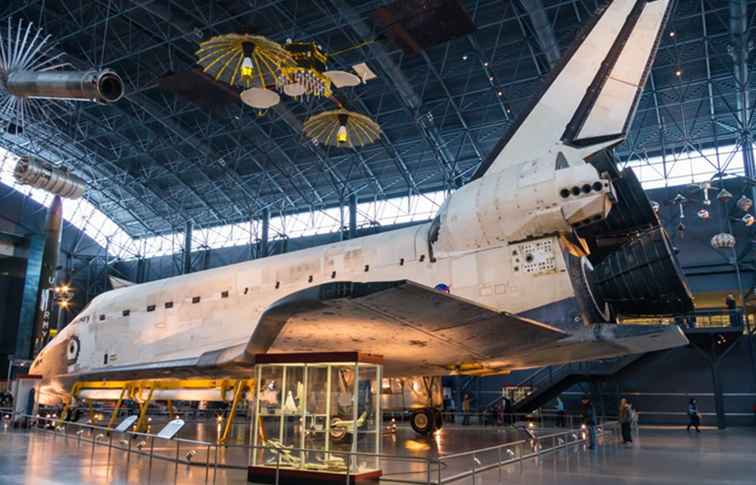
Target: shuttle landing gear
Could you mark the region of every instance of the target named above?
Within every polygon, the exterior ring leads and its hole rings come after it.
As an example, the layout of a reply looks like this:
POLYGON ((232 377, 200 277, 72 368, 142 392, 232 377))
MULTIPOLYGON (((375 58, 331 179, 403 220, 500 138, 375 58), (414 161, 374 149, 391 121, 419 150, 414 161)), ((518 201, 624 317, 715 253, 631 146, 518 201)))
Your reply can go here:
POLYGON ((420 434, 427 435, 439 430, 443 427, 443 417, 439 409, 433 408, 422 408, 413 411, 410 419, 410 423, 414 431, 420 434))

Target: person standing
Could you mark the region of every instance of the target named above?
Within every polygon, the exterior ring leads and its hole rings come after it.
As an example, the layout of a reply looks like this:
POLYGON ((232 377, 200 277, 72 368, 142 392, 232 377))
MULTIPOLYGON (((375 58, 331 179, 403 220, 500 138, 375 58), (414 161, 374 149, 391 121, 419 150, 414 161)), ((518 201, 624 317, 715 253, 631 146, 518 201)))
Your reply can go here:
POLYGON ((689 422, 687 426, 687 431, 690 431, 691 426, 695 428, 696 432, 700 432, 699 426, 700 424, 700 416, 697 409, 697 404, 695 399, 690 399, 687 412, 689 418, 689 422))
POLYGON ((733 294, 728 294, 725 300, 725 303, 728 310, 730 326, 732 327, 739 328, 741 324, 740 314, 737 308, 737 302, 733 294))
POLYGON ((471 402, 472 400, 470 395, 467 392, 464 396, 462 405, 463 411, 463 425, 469 425, 469 415, 471 408, 471 402))
POLYGON ((631 431, 632 417, 632 410, 626 398, 622 398, 619 407, 619 420, 621 427, 621 432, 624 445, 632 445, 632 435, 631 431))

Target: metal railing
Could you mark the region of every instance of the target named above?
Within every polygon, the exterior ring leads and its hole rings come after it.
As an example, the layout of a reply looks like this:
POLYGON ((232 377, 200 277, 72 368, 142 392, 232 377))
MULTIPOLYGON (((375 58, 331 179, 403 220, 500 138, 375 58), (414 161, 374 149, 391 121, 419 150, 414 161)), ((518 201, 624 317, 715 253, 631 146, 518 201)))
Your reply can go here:
MULTIPOLYGON (((267 467, 276 467, 276 484, 278 484, 280 471, 287 469, 296 469, 282 462, 283 450, 271 447, 248 445, 221 444, 210 442, 176 437, 169 439, 152 434, 131 431, 121 432, 102 426, 75 422, 61 421, 57 418, 35 415, 17 414, 12 416, 13 421, 20 418, 26 420, 26 425, 33 429, 46 431, 54 436, 62 436, 65 440, 73 439, 77 443, 91 443, 91 459, 94 459, 95 451, 98 446, 107 447, 109 462, 112 450, 125 451, 127 465, 133 455, 148 458, 147 481, 151 477, 153 460, 160 460, 174 463, 176 469, 180 465, 205 467, 205 481, 215 483, 219 469, 238 470, 247 471, 252 453, 272 453, 277 457, 275 464, 265 463, 267 467)), ((346 465, 346 469, 329 472, 337 474, 343 473, 347 484, 350 484, 350 474, 357 472, 352 466, 357 464, 360 457, 378 460, 379 467, 387 462, 398 463, 408 463, 409 474, 418 474, 424 477, 433 477, 440 465, 437 459, 431 458, 331 450, 326 453, 333 457, 341 458, 346 465), (419 466, 421 471, 410 471, 419 466)), ((285 453, 292 455, 301 455, 309 453, 325 453, 320 449, 286 448, 285 453)), ((424 478, 415 480, 391 480, 398 483, 409 483, 424 484, 431 483, 424 478)))
POLYGON ((734 309, 723 307, 713 308, 698 309, 690 313, 677 315, 673 317, 653 318, 655 319, 641 318, 627 319, 622 322, 626 323, 639 324, 676 324, 685 329, 715 329, 720 328, 741 329, 747 322, 749 327, 753 327, 754 323, 754 313, 748 313, 744 316, 742 307, 738 307, 734 309))
MULTIPOLYGON (((514 426, 522 422, 535 424, 540 428, 573 428, 581 422, 581 416, 574 414, 566 414, 561 415, 557 412, 543 411, 537 411, 529 413, 498 413, 489 408, 483 411, 474 412, 452 411, 440 411, 443 417, 444 425, 453 424, 477 426, 514 426)), ((403 411, 384 411, 384 421, 393 419, 398 423, 409 423, 412 413, 411 409, 403 411)))
MULTIPOLYGON (((537 435, 531 432, 530 439, 517 441, 475 450, 447 455, 440 458, 440 462, 443 466, 439 468, 439 475, 434 483, 439 485, 456 482, 463 479, 471 479, 474 485, 478 482, 481 474, 494 470, 498 470, 498 481, 502 484, 502 473, 504 467, 516 464, 523 465, 525 461, 560 449, 588 443, 588 429, 576 429, 562 432, 543 435, 537 435), (441 470, 455 468, 450 465, 456 460, 469 461, 469 469, 447 476, 442 476, 441 470)), ((604 445, 619 443, 620 429, 619 422, 607 422, 596 427, 596 439, 601 440, 604 445)))
MULTIPOLYGON (((113 429, 90 424, 60 421, 56 418, 11 413, 11 419, 23 418, 29 427, 46 431, 55 437, 62 436, 66 441, 73 439, 78 444, 91 443, 91 459, 95 460, 95 451, 98 446, 107 447, 107 458, 110 463, 112 450, 126 451, 126 466, 134 455, 148 459, 146 481, 151 478, 154 459, 173 463, 177 472, 179 464, 205 467, 205 482, 215 482, 219 469, 242 470, 247 471, 252 453, 273 453, 276 457, 275 464, 266 461, 266 466, 275 468, 277 485, 282 471, 293 468, 282 461, 283 451, 277 448, 248 445, 226 445, 183 438, 162 438, 154 434, 128 431, 121 433, 113 429), (235 455, 231 450, 240 450, 235 455), (234 457, 240 459, 234 463, 234 457)), ((437 485, 452 483, 470 477, 474 485, 481 474, 498 468, 500 476, 504 467, 518 463, 567 447, 587 443, 587 429, 573 429, 538 436, 531 428, 524 427, 530 438, 475 450, 435 457, 419 457, 344 451, 328 451, 329 455, 342 458, 346 466, 342 472, 348 485, 360 457, 377 460, 378 468, 385 469, 387 464, 393 463, 392 475, 383 479, 391 483, 437 485), (407 470, 396 470, 396 463, 408 463, 407 470), (460 470, 444 477, 446 470, 460 470)), ((614 421, 597 425, 597 435, 606 445, 619 436, 619 424, 614 421)), ((322 449, 286 448, 286 454, 324 453, 322 449)))

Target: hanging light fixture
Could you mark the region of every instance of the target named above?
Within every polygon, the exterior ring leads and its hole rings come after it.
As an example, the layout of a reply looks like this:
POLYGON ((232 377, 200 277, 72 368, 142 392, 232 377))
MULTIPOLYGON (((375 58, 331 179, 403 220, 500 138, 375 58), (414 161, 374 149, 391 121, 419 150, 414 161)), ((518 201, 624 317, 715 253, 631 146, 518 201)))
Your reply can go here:
POLYGON ((731 249, 735 247, 736 241, 735 237, 729 233, 723 232, 714 235, 710 242, 711 246, 715 249, 731 249))
POLYGON ((678 193, 674 199, 673 198, 673 203, 675 203, 679 208, 679 216, 681 220, 685 218, 684 205, 687 201, 686 197, 679 193, 678 193))
POLYGON ((704 206, 709 206, 711 205, 711 201, 709 195, 709 191, 711 188, 711 184, 709 181, 705 181, 704 183, 703 181, 702 187, 704 194, 704 198, 703 202, 704 206))
POLYGON ((729 201, 733 196, 732 195, 726 188, 722 188, 718 194, 717 193, 717 197, 720 202, 725 203, 729 201))
POLYGON ((753 205, 753 201, 748 197, 746 195, 742 195, 737 201, 737 205, 739 209, 745 212, 747 212, 751 209, 753 205))
POLYGON ((370 118, 359 113, 341 109, 319 113, 309 118, 304 124, 304 132, 306 137, 320 144, 339 147, 353 148, 375 142, 380 136, 381 132, 380 126, 370 118))
POLYGON ((244 56, 241 67, 241 74, 242 78, 251 78, 254 69, 254 65, 251 57, 254 51, 255 44, 249 42, 243 42, 242 45, 244 56))
POLYGON ((347 129, 348 115, 344 114, 339 114, 338 117, 339 123, 339 127, 336 136, 336 140, 338 144, 343 144, 348 142, 348 133, 347 129))

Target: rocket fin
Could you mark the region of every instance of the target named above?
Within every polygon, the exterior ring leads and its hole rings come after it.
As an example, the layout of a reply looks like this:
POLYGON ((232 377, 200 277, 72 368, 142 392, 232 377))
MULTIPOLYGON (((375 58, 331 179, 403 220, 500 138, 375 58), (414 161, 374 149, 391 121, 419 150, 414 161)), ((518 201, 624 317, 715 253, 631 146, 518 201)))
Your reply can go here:
POLYGON ((580 154, 587 156, 607 146, 621 142, 633 117, 672 4, 672 0, 614 0, 595 16, 583 35, 579 36, 560 64, 553 71, 541 92, 534 97, 533 103, 516 125, 501 140, 473 177, 478 178, 488 171, 495 173, 512 164, 524 162, 545 154, 560 142, 581 149, 580 154))

